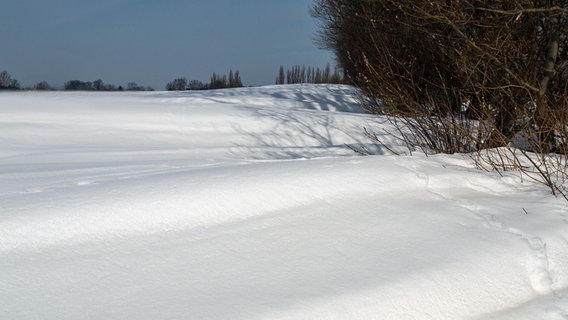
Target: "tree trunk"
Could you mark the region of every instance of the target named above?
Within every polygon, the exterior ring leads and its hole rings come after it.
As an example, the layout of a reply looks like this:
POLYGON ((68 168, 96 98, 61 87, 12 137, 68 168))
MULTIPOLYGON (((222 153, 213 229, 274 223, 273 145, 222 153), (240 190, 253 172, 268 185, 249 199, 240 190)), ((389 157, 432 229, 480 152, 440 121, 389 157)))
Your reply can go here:
POLYGON ((548 46, 548 51, 544 68, 544 74, 540 83, 537 101, 536 117, 535 121, 538 128, 538 142, 537 151, 544 153, 554 151, 556 143, 554 139, 554 115, 551 108, 548 103, 547 98, 547 94, 550 82, 554 75, 554 68, 557 60, 559 48, 560 34, 558 27, 559 21, 558 17, 554 16, 549 18, 551 30, 550 38, 548 46))

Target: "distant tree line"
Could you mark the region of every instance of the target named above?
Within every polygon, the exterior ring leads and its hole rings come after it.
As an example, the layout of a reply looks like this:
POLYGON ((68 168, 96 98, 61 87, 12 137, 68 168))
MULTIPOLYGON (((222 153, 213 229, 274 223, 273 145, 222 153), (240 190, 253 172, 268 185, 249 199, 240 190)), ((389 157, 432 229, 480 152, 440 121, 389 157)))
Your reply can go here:
POLYGON ((71 91, 134 91, 153 91, 154 89, 150 87, 139 86, 137 83, 133 82, 128 83, 127 87, 125 88, 120 85, 116 86, 112 84, 105 84, 102 79, 98 79, 92 82, 88 81, 86 82, 78 80, 71 80, 66 82, 64 86, 64 90, 71 91))
POLYGON ((192 80, 188 81, 186 77, 181 77, 174 80, 166 84, 166 90, 171 91, 194 90, 205 90, 216 89, 231 88, 244 87, 240 75, 239 70, 234 71, 230 69, 229 75, 219 75, 213 72, 209 83, 205 84, 198 80, 192 80))
MULTIPOLYGON (((280 66, 279 74, 276 80, 276 84, 317 83, 343 83, 343 77, 339 72, 337 66, 332 72, 329 63, 323 70, 318 67, 309 67, 297 65, 285 71, 283 66, 280 66)), ((189 80, 184 77, 177 78, 172 81, 167 83, 165 89, 169 91, 194 90, 205 90, 244 87, 239 70, 234 71, 231 69, 228 74, 222 74, 212 73, 209 83, 204 83, 198 80, 189 80)), ((105 83, 101 78, 93 81, 70 80, 65 82, 63 90, 70 91, 155 91, 152 87, 141 86, 134 82, 128 83, 126 87, 105 83)), ((0 72, 0 90, 22 90, 19 82, 11 77, 7 70, 0 72)), ((46 81, 42 81, 29 88, 25 88, 25 90, 35 90, 39 91, 56 90, 56 88, 52 86, 46 81)))
MULTIPOLYGON (((100 79, 93 81, 87 81, 73 80, 67 81, 64 85, 64 90, 71 91, 153 91, 153 88, 141 86, 134 82, 127 83, 126 89, 122 85, 116 86, 112 84, 106 84, 100 79)), ((0 72, 0 90, 34 90, 41 91, 56 90, 56 88, 52 86, 46 81, 37 82, 33 87, 22 88, 18 80, 12 78, 12 76, 5 70, 0 72)))
POLYGON ((336 84, 343 83, 343 78, 336 66, 332 74, 329 62, 323 70, 318 67, 307 67, 304 65, 296 65, 285 71, 284 66, 281 65, 275 82, 277 85, 286 84, 311 83, 334 83, 336 84))

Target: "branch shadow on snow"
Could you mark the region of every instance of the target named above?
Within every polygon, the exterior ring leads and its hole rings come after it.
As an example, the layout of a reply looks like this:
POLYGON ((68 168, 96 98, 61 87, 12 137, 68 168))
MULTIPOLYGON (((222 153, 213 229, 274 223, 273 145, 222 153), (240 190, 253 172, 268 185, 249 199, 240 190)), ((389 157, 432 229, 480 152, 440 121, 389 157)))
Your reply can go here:
POLYGON ((262 120, 264 125, 260 128, 248 128, 240 124, 233 124, 234 129, 240 134, 248 138, 246 143, 242 143, 231 149, 236 156, 258 160, 281 159, 294 159, 356 155, 356 150, 364 148, 378 155, 384 154, 383 147, 369 139, 363 132, 365 122, 369 119, 364 110, 351 99, 352 91, 338 87, 326 96, 317 93, 292 91, 275 92, 271 94, 271 99, 277 103, 272 107, 243 106, 239 108, 262 120))
POLYGON ((302 103, 303 107, 308 110, 330 111, 335 112, 354 113, 363 114, 367 113, 361 106, 357 104, 353 98, 356 93, 355 89, 350 87, 334 85, 318 85, 325 87, 326 92, 328 92, 327 96, 322 95, 309 90, 310 86, 313 88, 315 85, 304 86, 300 85, 300 90, 276 92, 270 95, 276 99, 289 100, 302 103))

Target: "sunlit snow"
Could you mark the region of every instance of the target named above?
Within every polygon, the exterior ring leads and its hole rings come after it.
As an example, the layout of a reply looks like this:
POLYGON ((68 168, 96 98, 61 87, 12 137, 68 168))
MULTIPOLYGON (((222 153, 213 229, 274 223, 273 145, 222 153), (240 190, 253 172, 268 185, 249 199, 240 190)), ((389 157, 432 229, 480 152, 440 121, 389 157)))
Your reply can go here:
POLYGON ((500 174, 475 170, 466 155, 395 156, 389 150, 404 150, 404 144, 388 133, 388 124, 358 108, 352 87, 329 85, 291 85, 195 92, 111 93, 30 92, 0 93, 0 319, 534 319, 568 319, 568 210, 565 200, 554 198, 544 187, 510 173, 500 174), (385 148, 364 137, 363 126, 384 134, 385 148), (371 149, 376 155, 360 157, 349 146, 371 149))

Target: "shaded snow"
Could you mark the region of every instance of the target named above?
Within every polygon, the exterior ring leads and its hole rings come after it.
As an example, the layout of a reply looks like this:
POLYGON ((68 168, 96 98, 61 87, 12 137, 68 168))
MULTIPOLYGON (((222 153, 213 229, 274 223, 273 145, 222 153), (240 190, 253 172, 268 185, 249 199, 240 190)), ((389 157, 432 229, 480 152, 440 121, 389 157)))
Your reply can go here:
MULTIPOLYGON (((358 107, 351 87, 330 85, 295 85, 194 92, 112 93, 0 93, 0 314, 7 319, 482 319, 566 319, 568 315, 568 214, 565 202, 549 195, 546 189, 514 176, 475 171, 466 156, 399 157, 365 139, 361 127, 378 127, 381 122, 358 107), (359 157, 347 145, 363 145, 376 151, 377 156, 359 157)), ((384 138, 390 149, 404 149, 388 134, 384 138)))

